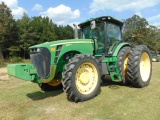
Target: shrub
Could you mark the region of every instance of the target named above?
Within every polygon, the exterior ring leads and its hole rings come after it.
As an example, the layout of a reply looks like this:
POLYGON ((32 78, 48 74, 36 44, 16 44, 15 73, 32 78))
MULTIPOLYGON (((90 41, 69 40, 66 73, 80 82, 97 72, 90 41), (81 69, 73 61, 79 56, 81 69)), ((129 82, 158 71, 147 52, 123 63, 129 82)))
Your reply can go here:
POLYGON ((0 59, 0 65, 4 64, 4 59, 0 59))
POLYGON ((8 60, 12 63, 22 62, 24 60, 20 57, 13 57, 8 60))

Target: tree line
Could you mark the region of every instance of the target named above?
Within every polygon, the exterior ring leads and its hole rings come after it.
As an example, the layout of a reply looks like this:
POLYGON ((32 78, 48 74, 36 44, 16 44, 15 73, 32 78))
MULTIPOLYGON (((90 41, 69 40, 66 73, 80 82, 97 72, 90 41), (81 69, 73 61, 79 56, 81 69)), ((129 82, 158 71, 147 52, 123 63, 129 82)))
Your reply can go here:
MULTIPOLYGON (((29 58, 29 53, 28 48, 33 45, 40 44, 40 43, 58 40, 69 39, 73 38, 73 29, 71 26, 67 25, 65 26, 54 24, 54 21, 53 21, 47 17, 36 16, 31 18, 25 13, 23 15, 21 19, 15 20, 12 15, 11 12, 10 8, 7 7, 3 1, 1 4, 0 2, 0 59, 3 59, 15 56, 18 56, 22 58, 29 58)), ((129 39, 129 42, 136 44, 145 44, 153 51, 160 51, 160 30, 155 26, 149 25, 148 21, 144 18, 142 18, 137 15, 133 15, 132 17, 125 20, 125 22, 123 30, 123 39, 129 39), (139 35, 141 36, 136 39, 131 37, 135 34, 141 34, 139 35)))
POLYGON ((73 28, 70 26, 69 25, 65 26, 54 24, 52 20, 51 20, 47 17, 36 16, 31 18, 30 19, 26 13, 24 13, 21 19, 15 20, 12 15, 11 12, 11 11, 3 1, 0 5, 0 59, 9 58, 9 57, 18 56, 24 58, 29 58, 28 49, 30 46, 38 44, 45 42, 53 41, 58 40, 66 39, 70 39, 74 37, 73 32, 73 28))

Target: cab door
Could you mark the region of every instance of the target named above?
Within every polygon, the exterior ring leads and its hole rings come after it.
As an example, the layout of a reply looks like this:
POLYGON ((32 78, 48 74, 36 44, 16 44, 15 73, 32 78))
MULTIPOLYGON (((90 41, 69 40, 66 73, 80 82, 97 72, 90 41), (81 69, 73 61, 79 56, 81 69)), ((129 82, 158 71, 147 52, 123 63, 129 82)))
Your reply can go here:
POLYGON ((122 36, 121 27, 111 23, 107 23, 106 28, 106 40, 105 45, 108 47, 105 49, 109 49, 107 50, 108 52, 108 54, 112 54, 114 49, 113 48, 122 40, 122 36))

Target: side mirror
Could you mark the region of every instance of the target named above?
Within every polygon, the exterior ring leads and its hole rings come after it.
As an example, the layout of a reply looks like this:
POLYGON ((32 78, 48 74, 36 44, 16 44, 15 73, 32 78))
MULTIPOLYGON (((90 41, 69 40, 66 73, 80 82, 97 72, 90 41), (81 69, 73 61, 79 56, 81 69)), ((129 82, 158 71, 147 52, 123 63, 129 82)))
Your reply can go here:
POLYGON ((96 22, 95 21, 91 21, 90 27, 92 28, 90 29, 95 29, 96 27, 96 22))

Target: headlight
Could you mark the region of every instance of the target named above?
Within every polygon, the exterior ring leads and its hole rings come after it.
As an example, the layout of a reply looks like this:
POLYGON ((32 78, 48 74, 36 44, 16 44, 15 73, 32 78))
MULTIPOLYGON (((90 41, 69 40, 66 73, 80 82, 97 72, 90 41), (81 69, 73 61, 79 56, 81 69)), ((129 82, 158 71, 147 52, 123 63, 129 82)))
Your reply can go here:
POLYGON ((42 50, 39 48, 37 48, 36 52, 40 52, 42 50))
POLYGON ((34 53, 41 52, 41 48, 33 48, 29 51, 32 53, 34 53))

